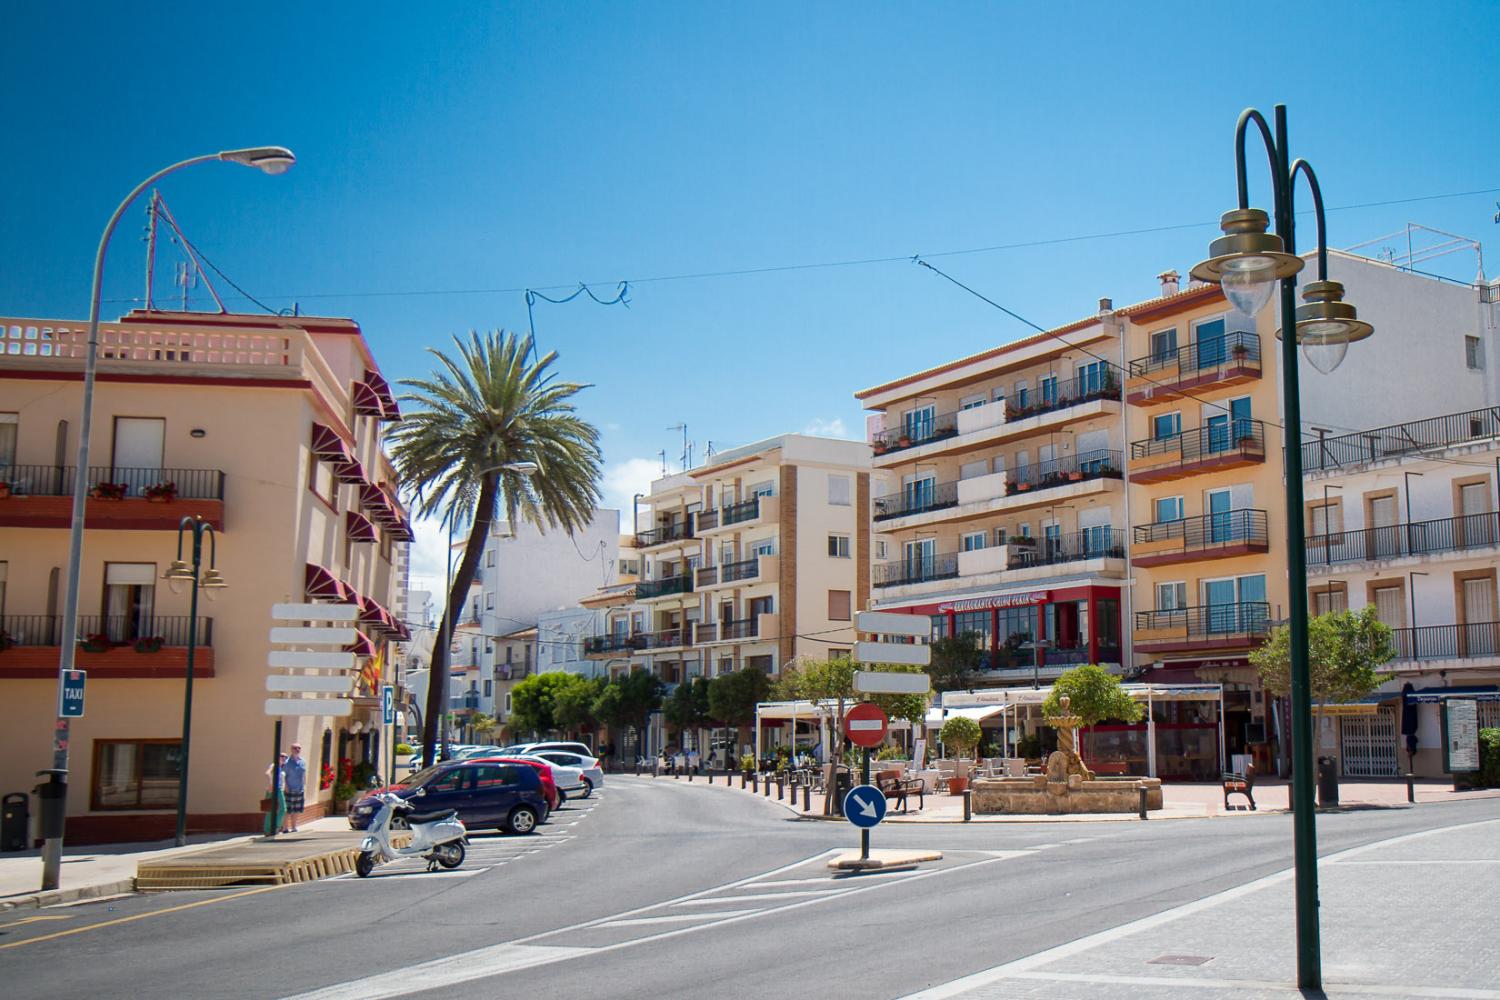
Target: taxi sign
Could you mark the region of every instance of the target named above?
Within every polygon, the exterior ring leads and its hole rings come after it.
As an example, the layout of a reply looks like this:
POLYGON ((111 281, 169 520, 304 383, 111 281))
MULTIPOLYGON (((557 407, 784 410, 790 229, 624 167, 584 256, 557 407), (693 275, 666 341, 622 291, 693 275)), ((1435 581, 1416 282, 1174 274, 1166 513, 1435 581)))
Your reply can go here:
POLYGON ((80 718, 84 716, 86 671, 74 669, 64 672, 64 681, 62 686, 59 716, 63 718, 80 718))

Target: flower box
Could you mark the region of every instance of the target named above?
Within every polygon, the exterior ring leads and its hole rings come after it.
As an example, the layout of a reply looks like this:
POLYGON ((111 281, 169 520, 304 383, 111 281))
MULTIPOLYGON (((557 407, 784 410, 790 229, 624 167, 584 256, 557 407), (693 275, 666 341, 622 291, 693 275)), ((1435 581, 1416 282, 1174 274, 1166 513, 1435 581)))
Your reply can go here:
POLYGON ((97 500, 114 501, 124 500, 128 492, 128 485, 121 483, 99 482, 89 492, 90 497, 97 500))
POLYGON ((137 653, 147 654, 159 652, 165 644, 164 637, 158 636, 136 638, 134 644, 134 648, 137 653))
POLYGON ((163 481, 144 488, 144 497, 150 502, 165 503, 175 500, 179 491, 173 481, 163 481))
POLYGON ((100 653, 108 651, 114 645, 107 635, 98 633, 84 637, 79 641, 83 651, 91 653, 100 653))

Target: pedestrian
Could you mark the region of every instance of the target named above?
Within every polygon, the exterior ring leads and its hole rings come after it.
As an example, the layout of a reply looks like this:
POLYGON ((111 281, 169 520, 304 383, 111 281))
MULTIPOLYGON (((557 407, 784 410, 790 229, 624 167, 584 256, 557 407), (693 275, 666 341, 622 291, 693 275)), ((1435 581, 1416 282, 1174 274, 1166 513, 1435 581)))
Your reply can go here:
POLYGON ((272 803, 265 821, 264 827, 267 837, 276 835, 278 825, 281 833, 287 833, 287 817, 285 799, 285 771, 288 755, 284 752, 278 754, 278 762, 266 768, 266 775, 271 785, 268 795, 272 803))
POLYGON ((298 743, 291 743, 290 755, 283 765, 283 786, 285 794, 288 818, 291 824, 291 832, 298 832, 298 820, 300 812, 303 811, 305 802, 306 763, 302 758, 302 746, 298 743))

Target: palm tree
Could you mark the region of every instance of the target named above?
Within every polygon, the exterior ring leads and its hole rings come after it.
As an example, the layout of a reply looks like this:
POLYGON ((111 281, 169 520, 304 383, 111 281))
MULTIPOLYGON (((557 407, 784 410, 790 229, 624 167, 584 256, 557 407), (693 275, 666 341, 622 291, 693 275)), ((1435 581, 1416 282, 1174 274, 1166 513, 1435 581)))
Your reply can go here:
POLYGON ((455 339, 455 357, 430 348, 439 365, 428 379, 401 380, 412 391, 401 398, 413 406, 389 436, 396 472, 421 516, 440 516, 445 525, 469 525, 469 538, 453 578, 433 649, 423 728, 424 766, 433 764, 439 723, 447 712, 449 651, 454 624, 476 573, 486 537, 501 505, 512 526, 522 518, 544 531, 559 528, 570 535, 590 522, 600 497, 601 454, 596 427, 577 416, 571 400, 587 385, 560 381, 548 370, 558 358, 554 351, 527 365, 533 347, 531 338, 497 331, 455 339))

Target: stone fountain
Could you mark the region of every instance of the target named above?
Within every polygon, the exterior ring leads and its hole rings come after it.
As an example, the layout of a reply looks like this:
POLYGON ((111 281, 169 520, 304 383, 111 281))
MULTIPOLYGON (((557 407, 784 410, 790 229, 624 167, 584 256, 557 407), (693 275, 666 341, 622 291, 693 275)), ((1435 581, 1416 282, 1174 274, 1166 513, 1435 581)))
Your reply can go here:
POLYGON ((1047 723, 1058 730, 1058 748, 1047 757, 1042 774, 1017 777, 976 779, 972 785, 972 802, 975 813, 1061 814, 1076 813, 1136 813, 1139 807, 1139 788, 1146 788, 1148 809, 1162 809, 1161 779, 1129 776, 1099 778, 1088 769, 1076 750, 1075 733, 1083 719, 1070 713, 1071 699, 1064 695, 1060 700, 1062 714, 1048 718, 1047 723))

